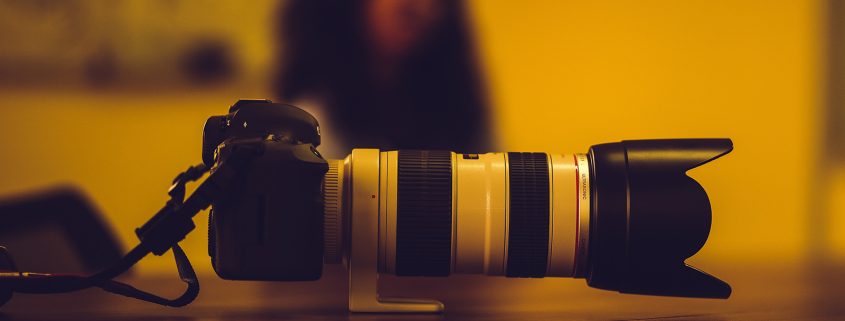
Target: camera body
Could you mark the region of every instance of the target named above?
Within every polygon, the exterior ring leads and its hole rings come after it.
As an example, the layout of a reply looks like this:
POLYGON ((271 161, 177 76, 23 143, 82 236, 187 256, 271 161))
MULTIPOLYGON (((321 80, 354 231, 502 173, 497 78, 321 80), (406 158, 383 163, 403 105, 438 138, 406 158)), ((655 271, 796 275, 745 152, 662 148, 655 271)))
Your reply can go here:
POLYGON ((323 201, 322 180, 329 166, 314 147, 319 143, 316 122, 310 115, 292 105, 272 104, 275 108, 267 108, 269 102, 243 100, 231 107, 229 115, 210 118, 205 127, 204 140, 204 160, 213 169, 230 153, 240 148, 257 149, 256 155, 227 189, 225 196, 213 202, 209 223, 209 255, 216 273, 222 278, 234 280, 306 281, 320 279, 323 265, 323 201))
POLYGON ((440 312, 445 307, 435 300, 381 298, 376 283, 380 272, 405 276, 447 276, 455 272, 513 277, 569 277, 586 279, 589 286, 626 293, 726 299, 732 291, 728 284, 684 263, 704 245, 710 231, 711 212, 707 193, 685 172, 731 152, 733 143, 727 139, 690 139, 626 141, 592 146, 588 154, 516 153, 460 154, 447 151, 381 151, 374 149, 356 149, 344 160, 325 160, 315 148, 320 144, 320 127, 312 115, 296 107, 264 100, 241 100, 231 107, 227 115, 210 117, 204 128, 203 162, 213 170, 239 149, 251 149, 255 155, 214 203, 209 220, 209 253, 216 273, 227 280, 308 281, 320 279, 323 263, 345 263, 349 272, 349 309, 358 312, 440 312))

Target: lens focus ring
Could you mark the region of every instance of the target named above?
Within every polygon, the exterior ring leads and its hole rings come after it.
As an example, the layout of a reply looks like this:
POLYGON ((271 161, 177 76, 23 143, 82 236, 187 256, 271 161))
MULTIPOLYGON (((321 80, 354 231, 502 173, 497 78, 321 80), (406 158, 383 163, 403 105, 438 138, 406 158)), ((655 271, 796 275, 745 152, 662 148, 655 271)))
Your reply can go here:
POLYGON ((452 174, 451 151, 430 151, 398 150, 397 186, 396 274, 402 276, 448 276, 451 270, 452 206, 452 174))
POLYGON ((509 178, 509 193, 510 197, 507 257, 507 263, 506 276, 511 277, 544 277, 547 269, 549 241, 549 172, 547 155, 543 153, 516 153, 512 152, 508 154, 509 178))

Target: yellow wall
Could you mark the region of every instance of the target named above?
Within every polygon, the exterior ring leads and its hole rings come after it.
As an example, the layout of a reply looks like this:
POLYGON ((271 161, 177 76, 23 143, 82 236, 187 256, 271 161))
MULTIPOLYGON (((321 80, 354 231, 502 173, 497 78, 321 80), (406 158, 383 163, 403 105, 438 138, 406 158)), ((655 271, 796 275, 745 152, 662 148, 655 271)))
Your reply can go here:
POLYGON ((591 144, 624 139, 687 137, 728 137, 734 140, 735 152, 692 173, 709 192, 715 217, 711 237, 700 259, 796 258, 804 252, 810 179, 815 161, 821 77, 822 24, 820 3, 813 1, 488 1, 478 0, 473 2, 483 55, 491 81, 491 93, 496 103, 502 146, 509 150, 542 150, 559 151, 586 150, 591 144))
MULTIPOLYGON (((503 150, 585 151, 591 144, 635 138, 684 137, 730 137, 735 141, 735 152, 694 172, 711 196, 715 218, 710 241, 696 260, 715 263, 763 259, 788 260, 800 258, 806 249, 808 199, 817 148, 822 39, 819 1, 497 1, 473 0, 470 7, 496 113, 496 125, 503 150)), ((0 130, 0 194, 9 194, 63 181, 80 185, 98 203, 127 246, 135 243, 133 231, 163 204, 168 183, 177 172, 200 160, 201 126, 208 115, 222 113, 238 97, 271 97, 268 88, 235 86, 231 88, 90 92, 71 89, 0 89, 0 109, 3 115, 0 130)), ((184 244, 201 271, 210 269, 205 253, 205 226, 201 215, 197 229, 184 244)), ((251 51, 272 50, 270 33, 239 29, 251 51)), ((142 263, 142 271, 171 271, 169 258, 142 263)), ((221 24, 232 23, 253 13, 263 15, 272 7, 221 19, 221 24)), ((263 54, 247 54, 248 59, 267 59, 263 54)))

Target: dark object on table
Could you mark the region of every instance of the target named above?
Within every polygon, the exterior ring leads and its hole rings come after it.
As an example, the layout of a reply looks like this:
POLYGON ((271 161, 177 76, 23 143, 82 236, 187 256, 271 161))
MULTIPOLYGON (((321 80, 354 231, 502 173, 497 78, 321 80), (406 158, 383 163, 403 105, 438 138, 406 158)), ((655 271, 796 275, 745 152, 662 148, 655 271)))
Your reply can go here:
POLYGON ((118 241, 104 222, 100 214, 77 189, 70 187, 60 187, 0 200, 0 239, 0 245, 4 246, 14 259, 16 266, 26 271, 33 271, 75 273, 86 273, 100 270, 120 259, 123 251, 118 241))

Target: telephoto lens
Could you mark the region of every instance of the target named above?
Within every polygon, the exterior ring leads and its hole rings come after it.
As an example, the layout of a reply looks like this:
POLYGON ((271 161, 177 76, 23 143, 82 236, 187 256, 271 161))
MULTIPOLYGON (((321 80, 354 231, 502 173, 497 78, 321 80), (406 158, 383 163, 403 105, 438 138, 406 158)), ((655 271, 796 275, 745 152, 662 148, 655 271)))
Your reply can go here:
POLYGON ((584 278, 593 287, 626 293, 726 299, 731 293, 730 285, 684 263, 703 246, 709 234, 712 213, 706 192, 686 172, 732 151, 730 139, 682 139, 625 141, 592 146, 587 153, 508 152, 465 155, 449 151, 355 149, 344 160, 324 160, 314 147, 320 144, 317 120, 296 107, 264 101, 240 101, 224 116, 213 116, 206 125, 204 159, 210 166, 220 162, 228 151, 244 144, 246 138, 256 136, 262 149, 231 198, 215 202, 210 227, 210 252, 217 274, 228 279, 269 280, 318 280, 323 264, 345 264, 350 272, 349 309, 360 312, 442 312, 443 305, 434 300, 385 298, 378 295, 377 280, 379 274, 438 277, 460 274, 537 278, 548 277, 584 278))

